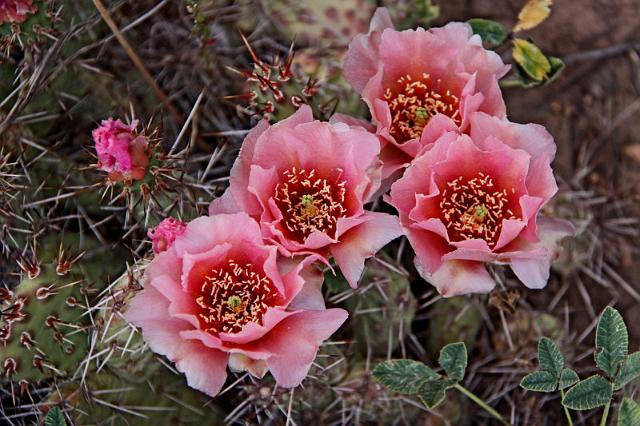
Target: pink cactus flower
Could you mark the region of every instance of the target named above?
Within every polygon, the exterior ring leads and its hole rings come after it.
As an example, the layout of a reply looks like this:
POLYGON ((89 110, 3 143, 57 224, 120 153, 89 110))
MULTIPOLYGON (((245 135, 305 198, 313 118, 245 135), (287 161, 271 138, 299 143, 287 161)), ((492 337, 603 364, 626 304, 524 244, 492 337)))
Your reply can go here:
POLYGON ((378 133, 382 138, 381 158, 385 165, 383 174, 385 178, 408 163, 426 146, 432 143, 445 132, 469 128, 469 114, 478 111, 505 118, 505 107, 498 81, 509 69, 496 53, 483 48, 481 38, 473 34, 469 24, 455 22, 439 28, 398 31, 393 28, 388 12, 385 8, 378 8, 372 20, 369 34, 357 36, 350 44, 344 67, 345 78, 362 96, 369 107, 378 133))
POLYGON ((186 228, 186 224, 174 218, 170 217, 165 219, 155 228, 149 230, 147 235, 152 241, 153 250, 157 254, 167 250, 173 243, 177 237, 183 234, 186 228))
POLYGON ((102 170, 108 172, 110 180, 121 181, 139 180, 144 178, 149 162, 149 150, 147 137, 137 133, 138 120, 134 120, 131 124, 127 125, 118 120, 108 119, 102 121, 101 125, 92 132, 99 161, 97 167, 102 170))
POLYGON ((153 351, 169 358, 185 374, 189 385, 211 396, 218 394, 227 378, 227 366, 236 371, 246 371, 261 378, 269 370, 281 387, 294 387, 301 383, 308 371, 321 343, 337 330, 347 317, 346 311, 339 309, 326 309, 321 295, 322 274, 307 268, 311 258, 295 263, 287 259, 280 263, 277 247, 264 243, 258 223, 243 213, 198 218, 187 224, 185 229, 165 251, 158 254, 145 270, 145 288, 135 296, 125 314, 126 319, 142 329, 143 337, 153 351))
POLYGON ((0 24, 7 23, 21 23, 25 21, 29 14, 36 13, 38 9, 36 5, 33 4, 33 0, 0 0, 0 24))
POLYGON ((557 242, 565 236, 573 234, 573 226, 567 222, 552 218, 537 219, 540 209, 558 190, 550 163, 555 153, 555 142, 542 126, 516 124, 482 113, 469 114, 470 135, 449 132, 440 137, 431 148, 415 158, 402 177, 393 184, 387 201, 399 211, 401 223, 416 254, 415 264, 422 276, 437 288, 443 296, 488 292, 494 287, 494 282, 484 266, 486 262, 508 264, 520 280, 529 288, 540 289, 548 283, 550 263, 558 254, 557 242))
POLYGON ((231 172, 230 185, 225 194, 212 203, 209 210, 211 215, 223 212, 244 211, 260 222, 264 237, 280 245, 281 252, 288 256, 299 254, 318 254, 325 263, 331 255, 351 286, 355 287, 363 271, 365 259, 372 256, 382 247, 402 233, 397 218, 389 214, 365 211, 363 205, 369 201, 380 185, 379 143, 376 136, 359 127, 351 127, 343 123, 332 124, 313 120, 311 109, 305 105, 290 117, 272 126, 265 121, 260 122, 247 136, 231 172))

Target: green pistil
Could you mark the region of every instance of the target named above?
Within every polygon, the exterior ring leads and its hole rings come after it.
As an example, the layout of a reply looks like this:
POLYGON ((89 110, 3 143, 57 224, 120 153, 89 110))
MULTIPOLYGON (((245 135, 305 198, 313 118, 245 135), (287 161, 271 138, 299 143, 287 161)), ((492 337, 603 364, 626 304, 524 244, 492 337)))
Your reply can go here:
POLYGON ((484 218, 488 213, 488 209, 483 205, 481 206, 476 207, 474 214, 478 219, 484 219, 484 218))
POLYGON ((422 107, 418 107, 415 111, 415 120, 416 124, 420 125, 424 125, 428 120, 428 113, 426 108, 422 107))
POLYGON ((234 311, 241 307, 242 302, 241 297, 233 295, 235 296, 230 296, 227 301, 228 306, 234 311))
POLYGON ((313 203, 314 199, 312 195, 303 195, 301 198, 301 203, 305 208, 310 207, 313 203))

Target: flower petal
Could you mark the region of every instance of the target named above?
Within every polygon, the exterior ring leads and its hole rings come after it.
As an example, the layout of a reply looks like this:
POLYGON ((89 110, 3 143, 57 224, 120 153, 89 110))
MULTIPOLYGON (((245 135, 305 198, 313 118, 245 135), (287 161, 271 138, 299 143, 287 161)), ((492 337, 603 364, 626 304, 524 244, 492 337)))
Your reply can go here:
POLYGON ((393 26, 388 12, 386 8, 377 8, 372 19, 370 27, 369 34, 356 36, 350 43, 348 53, 345 59, 344 66, 344 78, 353 86, 355 90, 361 93, 367 83, 377 70, 378 52, 378 48, 382 31, 393 26))
POLYGON ((182 340, 179 333, 192 327, 188 322, 173 318, 169 314, 169 301, 154 288, 149 286, 136 295, 133 299, 124 315, 125 319, 136 326, 142 329, 143 337, 153 352, 172 358, 179 354, 182 340))
POLYGON ((459 260, 450 260, 444 262, 439 269, 432 274, 425 273, 418 263, 416 265, 423 278, 436 287, 439 293, 444 297, 449 297, 471 293, 488 293, 495 287, 495 283, 482 262, 459 260))
POLYGON ((196 341, 186 341, 183 353, 183 357, 176 361, 176 368, 186 376, 188 385, 193 388, 201 391, 212 397, 216 396, 222 388, 227 378, 227 368, 228 354, 219 350, 209 348, 196 341))
POLYGON ((278 385, 285 387, 294 387, 300 384, 306 376, 318 350, 319 345, 333 334, 348 317, 348 313, 342 309, 330 309, 317 311, 304 311, 290 317, 283 321, 259 342, 261 346, 276 354, 267 359, 267 364, 278 385))
POLYGON ((402 230, 399 224, 397 217, 384 213, 372 212, 367 212, 363 215, 369 219, 369 220, 353 228, 341 237, 340 244, 332 245, 331 252, 335 260, 341 271, 351 286, 355 289, 363 271, 365 260, 373 255, 384 246, 396 238, 402 235, 402 230))
POLYGON ((268 366, 264 360, 255 360, 241 353, 230 353, 228 363, 230 369, 235 372, 242 372, 247 371, 252 375, 257 378, 263 378, 268 370, 268 366))
POLYGON ((537 289, 544 288, 547 284, 549 277, 551 264, 558 256, 560 252, 559 241, 566 237, 575 235, 575 229, 570 222, 560 219, 555 218, 541 217, 538 222, 538 231, 540 239, 540 243, 532 244, 528 248, 521 251, 520 255, 513 255, 509 261, 511 268, 516 275, 528 288, 537 289), (532 252, 543 247, 546 251, 544 256, 527 256, 527 252, 532 252))

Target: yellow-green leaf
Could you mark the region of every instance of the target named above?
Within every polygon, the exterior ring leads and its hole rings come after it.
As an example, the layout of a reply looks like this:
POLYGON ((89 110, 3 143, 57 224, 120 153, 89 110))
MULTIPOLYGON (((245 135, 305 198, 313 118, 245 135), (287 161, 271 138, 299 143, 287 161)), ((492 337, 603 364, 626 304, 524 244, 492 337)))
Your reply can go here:
POLYGON ((550 14, 553 0, 529 0, 520 12, 518 16, 518 22, 513 31, 516 32, 532 29, 547 19, 550 14))
POLYGON ((541 81, 547 77, 552 68, 549 60, 535 44, 523 39, 514 39, 513 57, 515 61, 524 72, 530 77, 536 81, 541 81))

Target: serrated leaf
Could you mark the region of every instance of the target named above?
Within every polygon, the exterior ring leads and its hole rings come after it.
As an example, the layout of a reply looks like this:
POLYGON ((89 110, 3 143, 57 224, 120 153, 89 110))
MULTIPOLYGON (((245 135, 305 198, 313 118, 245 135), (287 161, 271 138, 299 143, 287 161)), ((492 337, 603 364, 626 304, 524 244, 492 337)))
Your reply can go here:
POLYGON ((421 362, 410 360, 391 360, 379 364, 374 368, 373 373, 374 378, 382 385, 396 392, 407 394, 413 394, 417 393, 424 382, 436 380, 440 378, 438 374, 421 362))
POLYGON ((513 57, 518 66, 525 72, 527 76, 538 82, 542 82, 551 71, 551 64, 549 60, 536 45, 529 41, 516 38, 514 41, 513 57))
POLYGON ((618 411, 617 426, 636 426, 640 425, 640 405, 631 399, 627 397, 625 397, 622 402, 618 411))
POLYGON ((441 349, 439 357, 439 364, 445 371, 450 379, 458 381, 463 380, 467 364, 467 352, 465 344, 461 342, 446 345, 441 349))
POLYGON ((50 409, 45 418, 44 423, 45 426, 67 426, 67 423, 61 410, 57 406, 50 409))
POLYGON ((527 390, 539 392, 552 392, 556 390, 558 382, 556 377, 555 377, 550 373, 546 371, 536 371, 525 376, 520 382, 520 386, 527 390))
POLYGON ((546 337, 542 337, 538 344, 538 358, 541 370, 549 373, 557 380, 560 376, 564 367, 565 361, 564 357, 555 343, 550 339, 546 337))
POLYGON ((454 380, 439 379, 432 381, 428 381, 423 384, 418 393, 418 396, 425 406, 431 409, 439 405, 444 399, 447 389, 455 384, 454 380))
POLYGON ((499 23, 495 21, 483 19, 471 19, 467 22, 471 27, 474 34, 478 34, 489 48, 496 47, 504 43, 508 36, 508 34, 504 27, 499 23))
POLYGON ((628 334, 626 326, 620 313, 612 307, 607 307, 603 312, 597 326, 596 335, 596 349, 595 360, 597 366, 611 377, 615 377, 621 364, 626 358, 628 354, 628 334))
POLYGON ((522 31, 534 28, 547 19, 550 14, 553 0, 529 0, 525 6, 521 10, 518 16, 518 22, 514 28, 514 32, 522 31))
POLYGON ((584 380, 579 382, 566 393, 562 401, 562 405, 574 410, 589 410, 606 404, 611 401, 613 390, 612 384, 604 378, 598 375, 594 375, 584 380))
POLYGON ((563 390, 573 385, 579 381, 579 377, 577 373, 573 370, 565 367, 562 371, 559 381, 559 390, 563 390))
POLYGON ((624 362, 617 375, 616 376, 614 386, 614 390, 617 390, 640 376, 640 352, 637 352, 630 354, 624 362))

